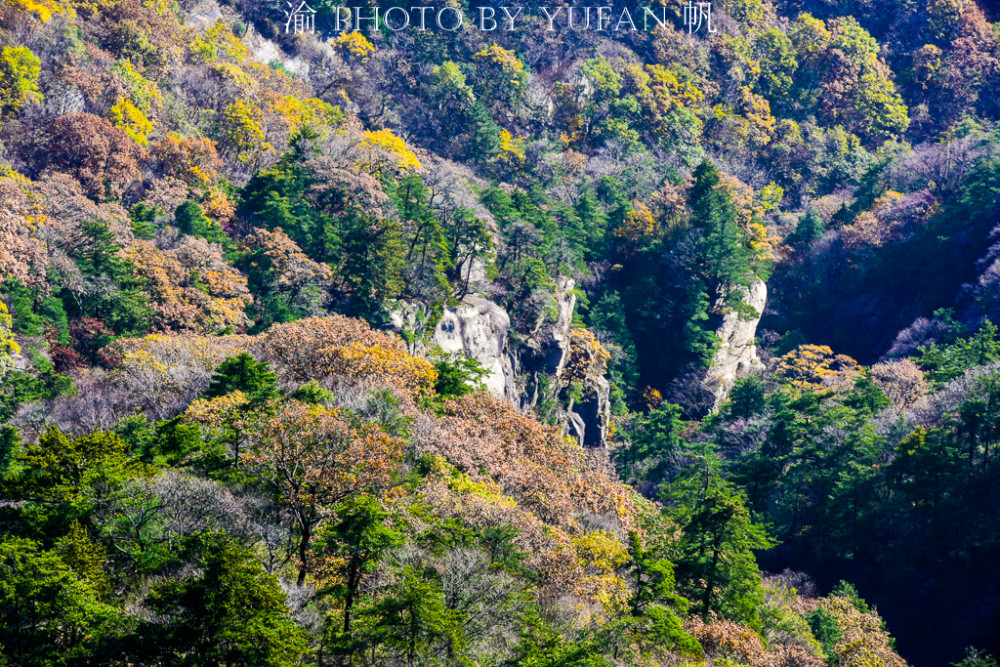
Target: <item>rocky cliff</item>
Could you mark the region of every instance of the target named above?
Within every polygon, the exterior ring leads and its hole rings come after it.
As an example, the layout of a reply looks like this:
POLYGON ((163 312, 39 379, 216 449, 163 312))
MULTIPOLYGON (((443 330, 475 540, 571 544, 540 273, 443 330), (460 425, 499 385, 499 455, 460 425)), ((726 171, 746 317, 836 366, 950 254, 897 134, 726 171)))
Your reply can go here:
POLYGON ((467 295, 457 307, 446 307, 432 332, 426 330, 430 317, 426 309, 418 304, 402 304, 392 317, 393 326, 408 339, 411 353, 421 354, 436 347, 445 352, 461 352, 468 358, 473 358, 491 372, 484 382, 489 393, 523 409, 537 409, 550 412, 547 416, 586 447, 604 447, 607 443, 610 414, 610 383, 599 374, 577 372, 573 377, 567 377, 566 368, 574 352, 572 319, 576 303, 573 280, 567 278, 561 281, 554 295, 554 309, 539 318, 530 331, 519 335, 512 332, 510 316, 502 307, 480 296, 467 295))
POLYGON ((743 303, 753 309, 753 313, 748 316, 745 312, 730 308, 725 314, 722 323, 715 333, 721 341, 712 364, 705 374, 702 385, 713 397, 712 411, 718 410, 738 379, 764 370, 764 365, 758 357, 755 342, 756 330, 767 301, 767 285, 758 278, 747 287, 739 286, 735 288, 743 293, 743 303))
POLYGON ((565 432, 574 437, 585 447, 605 447, 607 443, 610 420, 610 384, 603 375, 603 367, 595 372, 585 340, 575 335, 572 323, 576 300, 574 280, 567 278, 561 280, 554 295, 556 308, 554 318, 540 317, 530 333, 519 338, 512 358, 519 391, 519 405, 524 409, 554 405, 553 414, 547 415, 562 426, 565 432), (575 356, 580 358, 580 363, 574 365, 573 372, 567 373, 567 367, 575 356), (589 370, 581 372, 581 367, 589 370))
MULTIPOLYGON (((393 326, 409 338, 411 353, 423 353, 437 346, 444 352, 460 352, 469 358, 473 358, 491 372, 485 381, 488 392, 523 409, 538 409, 586 447, 603 447, 607 444, 610 421, 610 383, 601 373, 567 373, 567 366, 574 354, 586 352, 574 347, 573 313, 576 305, 573 280, 561 280, 554 295, 555 307, 550 315, 540 317, 530 331, 519 335, 512 331, 510 317, 502 307, 480 296, 467 295, 457 307, 446 307, 432 331, 419 332, 429 319, 427 310, 417 304, 403 304, 393 317, 393 326)), ((767 286, 757 278, 747 287, 737 287, 747 308, 727 309, 716 332, 720 343, 712 364, 702 376, 700 392, 706 395, 705 405, 713 412, 719 408, 739 378, 764 370, 755 346, 756 331, 767 300, 767 286)))
POLYGON ((491 373, 485 379, 486 389, 495 396, 517 403, 517 395, 510 355, 508 351, 510 335, 510 319, 505 310, 498 305, 479 296, 469 295, 454 309, 446 308, 435 328, 430 342, 445 352, 462 352, 468 358, 473 358, 491 373))

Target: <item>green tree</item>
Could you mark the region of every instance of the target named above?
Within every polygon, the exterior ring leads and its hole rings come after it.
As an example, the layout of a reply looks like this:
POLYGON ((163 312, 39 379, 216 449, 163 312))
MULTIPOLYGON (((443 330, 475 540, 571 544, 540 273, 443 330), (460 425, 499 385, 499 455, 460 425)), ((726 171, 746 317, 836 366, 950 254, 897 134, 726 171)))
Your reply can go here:
POLYGON ((52 665, 93 664, 100 659, 100 644, 116 635, 123 619, 120 611, 100 601, 98 592, 92 584, 80 576, 58 555, 35 541, 7 536, 0 543, 0 645, 10 665, 52 665))
POLYGON ((450 278, 456 283, 460 282, 459 295, 463 296, 468 292, 473 270, 472 264, 476 259, 484 259, 492 247, 492 237, 483 221, 470 209, 460 209, 452 217, 444 232, 449 253, 450 278))
POLYGON ((775 105, 787 105, 787 99, 790 95, 798 66, 792 42, 786 35, 776 28, 769 28, 760 32, 755 39, 754 48, 760 60, 760 83, 762 91, 775 105))
POLYGON ((54 295, 43 298, 26 287, 17 279, 9 278, 0 285, 0 292, 4 293, 10 303, 14 331, 29 336, 43 336, 51 331, 60 345, 67 345, 70 340, 67 316, 61 300, 54 295))
POLYGON ((316 405, 324 405, 328 407, 336 404, 337 395, 332 391, 321 386, 314 379, 301 385, 289 394, 289 397, 301 402, 316 405))
POLYGON ((117 335, 139 336, 147 331, 152 313, 144 281, 137 277, 134 264, 122 256, 121 246, 105 221, 95 220, 82 223, 82 238, 76 249, 74 260, 83 274, 89 277, 105 276, 113 283, 114 289, 110 290, 102 289, 88 290, 82 293, 72 292, 73 299, 62 298, 70 316, 95 317, 101 320, 117 335))
POLYGON ((573 245, 580 256, 589 259, 596 259, 602 256, 606 243, 607 218, 593 189, 588 188, 582 194, 570 210, 572 214, 564 217, 563 221, 568 241, 573 245))
POLYGON ((718 462, 710 453, 704 460, 689 469, 686 478, 665 488, 665 497, 675 508, 670 512, 683 530, 679 556, 676 563, 679 588, 684 595, 695 602, 695 610, 703 616, 713 612, 759 629, 760 623, 758 608, 763 599, 760 575, 753 551, 770 548, 774 543, 767 535, 763 527, 753 522, 738 489, 723 480, 718 471, 718 462))
POLYGON ((1000 330, 988 319, 984 319, 976 333, 971 336, 959 339, 949 344, 934 343, 920 348, 921 355, 916 361, 927 369, 926 377, 934 383, 940 385, 962 375, 967 369, 991 363, 1000 359, 1000 330))
POLYGON ((263 404, 277 395, 277 375, 271 371, 268 361, 259 362, 246 351, 224 360, 216 369, 208 387, 204 393, 204 398, 213 398, 223 396, 236 391, 241 391, 249 397, 254 405, 263 404))
POLYGON ((179 230, 183 233, 198 237, 220 245, 227 250, 232 250, 233 242, 217 222, 207 217, 201 207, 196 202, 186 201, 178 206, 175 212, 175 219, 179 230))
POLYGON ((875 139, 883 139, 898 135, 906 131, 910 121, 907 107, 902 98, 896 91, 892 82, 875 71, 869 71, 861 76, 853 101, 854 108, 860 117, 859 129, 861 133, 875 139))
POLYGON ((749 255, 746 249, 746 235, 737 222, 735 207, 731 197, 725 188, 721 187, 718 169, 711 162, 703 161, 694 172, 695 182, 689 193, 689 206, 694 227, 702 231, 701 269, 711 289, 717 293, 726 287, 738 284, 745 284, 751 271, 749 255))
POLYGON ((36 443, 23 449, 15 464, 16 472, 4 485, 4 496, 26 502, 18 509, 28 523, 67 522, 87 515, 99 501, 106 499, 135 471, 136 466, 129 458, 127 444, 116 433, 96 431, 86 435, 70 438, 50 425, 36 443))
POLYGON ((474 358, 467 358, 463 353, 459 352, 448 355, 442 352, 438 354, 434 360, 434 365, 438 374, 435 384, 435 391, 443 398, 458 397, 486 389, 483 379, 490 375, 490 371, 484 367, 474 358))
POLYGON ((254 665, 262 667, 292 667, 301 664, 308 651, 304 630, 295 624, 285 604, 286 597, 275 578, 266 572, 253 554, 223 534, 209 534, 196 539, 198 574, 165 582, 154 587, 147 599, 148 606, 159 615, 158 619, 145 622, 139 630, 139 642, 158 659, 177 666, 215 666, 254 665))
POLYGON ((831 667, 836 667, 837 662, 836 658, 835 647, 841 640, 842 634, 834 616, 821 606, 817 606, 814 610, 807 615, 806 619, 813 633, 827 657, 827 664, 831 667))
POLYGON ((952 663, 952 667, 997 667, 997 660, 991 655, 986 652, 970 646, 966 648, 965 656, 960 662, 952 663))
POLYGON ((127 279, 133 271, 133 265, 121 256, 122 248, 107 222, 100 220, 91 220, 83 223, 81 227, 82 239, 74 254, 74 259, 77 265, 84 274, 90 276, 104 275, 117 282, 127 279))
POLYGON ((389 513, 384 510, 378 500, 368 495, 360 495, 337 506, 337 521, 321 534, 314 548, 319 551, 336 559, 339 564, 336 582, 321 593, 330 593, 343 602, 343 623, 340 633, 331 628, 331 639, 333 652, 352 652, 351 632, 352 614, 366 576, 377 570, 388 552, 403 542, 403 536, 388 523, 389 513))
POLYGON ((41 100, 37 82, 41 70, 40 61, 31 50, 23 46, 4 46, 0 52, 0 117, 7 117, 17 112, 25 102, 41 100))
POLYGON ((129 216, 134 235, 138 238, 146 240, 154 239, 157 227, 155 223, 160 218, 166 217, 160 208, 148 204, 144 202, 140 202, 129 208, 129 216))
POLYGON ((448 277, 454 266, 444 227, 431 207, 430 193, 418 175, 410 174, 401 179, 394 193, 408 239, 407 265, 410 278, 406 290, 411 296, 419 297, 429 293, 438 298, 447 298, 451 293, 448 277))
POLYGON ((526 667, 610 667, 614 664, 603 655, 604 646, 600 640, 606 638, 595 636, 594 632, 586 630, 577 633, 561 632, 543 617, 536 608, 530 608, 522 621, 520 641, 514 651, 514 664, 526 667))
POLYGON ((90 585, 97 594, 103 596, 110 592, 110 584, 105 569, 108 560, 106 551, 102 545, 93 541, 87 531, 77 520, 71 524, 69 531, 57 541, 55 551, 60 557, 77 575, 80 579, 90 585))
POLYGON ((447 656, 450 661, 463 662, 466 658, 466 639, 462 630, 461 613, 446 606, 441 580, 432 572, 417 565, 407 565, 396 571, 396 582, 392 592, 369 607, 358 618, 358 631, 359 640, 376 650, 375 654, 384 654, 388 660, 397 660, 406 665, 436 664, 441 657, 447 656))
POLYGON ((795 245, 799 245, 807 247, 821 238, 825 232, 825 226, 816 208, 810 207, 799 219, 795 230, 790 236, 789 240, 795 245))
POLYGON ((633 590, 629 603, 632 617, 631 623, 636 627, 639 636, 657 650, 665 650, 689 656, 701 656, 702 648, 696 639, 683 630, 682 617, 687 613, 689 602, 675 592, 674 565, 659 553, 659 549, 645 547, 636 531, 631 531, 628 536, 628 543, 630 560, 627 566, 633 590))
POLYGON ((751 375, 741 380, 737 381, 729 395, 729 401, 725 408, 726 412, 736 418, 748 419, 763 412, 766 408, 765 388, 763 378, 758 375, 751 375))
POLYGON ((627 456, 630 462, 639 462, 652 459, 654 462, 652 471, 648 474, 648 478, 655 481, 660 479, 662 475, 684 450, 686 443, 683 436, 686 427, 681 418, 682 409, 678 406, 664 401, 645 416, 637 420, 636 429, 631 438, 631 446, 628 451, 627 456))
POLYGON ((21 371, 15 370, 9 372, 0 386, 0 424, 5 424, 12 418, 21 405, 40 400, 51 400, 60 395, 72 392, 73 384, 71 378, 56 373, 49 368, 43 366, 34 372, 21 371))
MULTIPOLYGON (((240 214, 252 217, 269 230, 280 228, 314 261, 322 262, 328 260, 328 235, 334 231, 332 216, 313 203, 314 199, 306 196, 312 187, 320 184, 315 172, 306 166, 307 160, 313 156, 306 150, 297 151, 296 147, 304 147, 304 141, 293 145, 293 150, 283 156, 274 167, 255 173, 241 192, 240 214)), ((321 200, 334 212, 339 214, 347 196, 337 184, 324 183, 326 190, 321 200)))
POLYGON ((406 253, 399 224, 395 221, 378 219, 357 211, 351 211, 335 223, 327 234, 327 247, 330 261, 339 276, 342 290, 350 295, 351 304, 347 314, 363 317, 373 323, 380 324, 385 320, 388 302, 402 293, 405 288, 403 277, 406 253))
POLYGON ((493 119, 484 105, 479 100, 469 107, 468 122, 470 129, 466 143, 466 152, 469 158, 481 163, 486 163, 500 151, 501 139, 501 128, 493 119))

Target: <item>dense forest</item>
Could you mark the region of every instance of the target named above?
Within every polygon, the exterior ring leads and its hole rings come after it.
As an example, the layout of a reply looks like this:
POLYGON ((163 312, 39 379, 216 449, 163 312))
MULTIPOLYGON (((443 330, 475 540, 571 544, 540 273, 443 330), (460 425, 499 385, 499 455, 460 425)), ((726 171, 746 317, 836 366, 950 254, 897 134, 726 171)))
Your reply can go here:
POLYGON ((996 667, 1000 641, 1000 7, 975 0, 717 0, 694 27, 689 4, 628 2, 610 7, 611 23, 575 27, 546 17, 584 7, 441 0, 422 8, 467 17, 463 25, 395 26, 385 12, 404 3, 351 5, 369 20, 354 31, 333 0, 304 3, 245 0, 0 0, 0 666, 455 666, 596 667, 996 667))

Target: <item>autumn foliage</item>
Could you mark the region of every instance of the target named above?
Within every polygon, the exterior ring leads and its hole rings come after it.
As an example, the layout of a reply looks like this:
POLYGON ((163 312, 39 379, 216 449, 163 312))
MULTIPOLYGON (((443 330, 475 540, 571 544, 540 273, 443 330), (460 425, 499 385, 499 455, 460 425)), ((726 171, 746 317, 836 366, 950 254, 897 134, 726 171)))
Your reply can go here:
POLYGON ((880 618, 846 582, 825 598, 805 574, 785 571, 781 588, 758 565, 802 567, 827 583, 845 573, 881 608, 906 657, 948 663, 957 645, 994 641, 997 486, 1000 245, 999 44, 992 10, 977 0, 795 2, 721 0, 712 7, 715 32, 689 30, 680 7, 651 3, 663 19, 635 31, 557 29, 528 7, 507 31, 499 4, 495 32, 466 22, 452 30, 393 29, 384 10, 371 29, 337 31, 331 3, 315 4, 316 32, 288 31, 276 8, 241 0, 0 0, 0 664, 78 665, 594 666, 895 667, 904 664, 880 618), (728 396, 705 389, 711 376, 725 377, 728 396))

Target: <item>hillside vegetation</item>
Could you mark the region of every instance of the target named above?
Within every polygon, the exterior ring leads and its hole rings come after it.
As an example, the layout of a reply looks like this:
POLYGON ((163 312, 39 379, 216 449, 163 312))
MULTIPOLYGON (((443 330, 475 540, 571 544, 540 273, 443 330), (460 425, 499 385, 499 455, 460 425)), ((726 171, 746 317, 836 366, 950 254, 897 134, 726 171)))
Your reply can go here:
MULTIPOLYGON (((687 31, 680 2, 666 7, 667 24, 648 31, 551 30, 532 4, 513 29, 333 31, 335 2, 317 1, 316 34, 286 34, 280 6, 241 0, 0 0, 0 665, 428 665, 814 667, 993 666, 1000 649, 1000 478, 1000 226, 1000 48, 991 7, 968 0, 898 2, 721 0, 713 5, 715 33, 687 31)), ((449 3, 472 17, 486 2, 449 3)))

